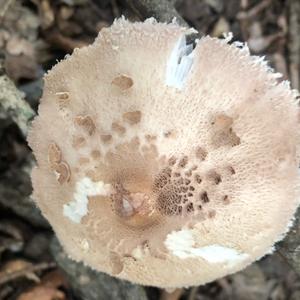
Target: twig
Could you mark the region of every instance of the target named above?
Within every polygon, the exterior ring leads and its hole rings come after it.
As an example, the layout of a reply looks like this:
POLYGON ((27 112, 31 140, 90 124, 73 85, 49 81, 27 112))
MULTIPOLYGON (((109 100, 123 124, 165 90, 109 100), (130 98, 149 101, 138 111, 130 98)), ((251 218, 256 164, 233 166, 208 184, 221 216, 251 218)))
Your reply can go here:
POLYGON ((56 264, 53 262, 44 262, 42 263, 30 266, 12 273, 4 273, 4 275, 1 275, 0 278, 0 285, 2 285, 10 281, 26 276, 26 274, 45 270, 50 269, 56 267, 56 264))

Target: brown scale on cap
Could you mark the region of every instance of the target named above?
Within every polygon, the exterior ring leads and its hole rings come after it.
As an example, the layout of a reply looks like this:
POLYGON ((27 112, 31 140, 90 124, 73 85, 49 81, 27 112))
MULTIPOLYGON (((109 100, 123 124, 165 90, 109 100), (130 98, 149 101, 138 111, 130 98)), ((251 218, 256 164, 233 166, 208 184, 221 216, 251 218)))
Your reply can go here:
POLYGON ((169 166, 174 166, 176 163, 177 159, 173 156, 169 158, 168 161, 169 166))
POLYGON ((234 175, 236 173, 234 167, 232 166, 228 166, 227 169, 230 173, 230 174, 234 175))
POLYGON ((89 163, 90 161, 90 159, 86 157, 80 157, 78 161, 79 165, 81 166, 89 163))
POLYGON ((77 125, 82 127, 90 136, 94 134, 95 130, 95 125, 91 117, 89 116, 84 116, 78 115, 80 116, 76 116, 74 120, 77 125))
POLYGON ((118 123, 117 122, 113 122, 112 125, 112 130, 116 132, 120 135, 124 135, 126 131, 126 128, 122 126, 118 123))
POLYGON ((133 111, 131 112, 127 112, 123 114, 123 118, 125 122, 130 123, 128 124, 133 125, 139 123, 141 121, 142 113, 139 111, 133 111))
POLYGON ((61 150, 56 143, 51 143, 48 147, 48 161, 50 169, 54 171, 56 175, 57 179, 57 180, 60 184, 64 184, 65 182, 69 182, 71 175, 70 169, 68 164, 66 162, 62 161, 62 154, 61 150))
POLYGON ((108 143, 112 141, 112 135, 108 134, 103 134, 102 136, 101 134, 101 139, 104 143, 108 143))
POLYGON ((197 147, 196 151, 195 155, 196 153, 196 157, 202 161, 205 160, 205 159, 207 155, 207 151, 201 147, 197 147))
POLYGON ((214 133, 212 137, 212 142, 215 146, 216 147, 220 147, 226 145, 233 147, 240 144, 240 139, 233 130, 232 126, 233 124, 233 119, 230 117, 224 114, 220 114, 215 117, 211 124, 213 128, 214 133))
POLYGON ((157 136, 148 134, 146 134, 145 137, 148 142, 152 142, 156 140, 157 138, 157 136))
POLYGON ((164 137, 167 138, 176 138, 176 131, 174 130, 169 130, 165 132, 164 133, 164 137))
POLYGON ((214 218, 216 215, 216 211, 214 210, 212 210, 208 212, 208 217, 210 218, 214 218))
POLYGON ((62 154, 60 148, 55 143, 51 143, 48 148, 48 161, 51 167, 56 164, 61 162, 62 156, 62 154))
MULTIPOLYGON (((197 208, 195 210, 194 205, 197 200, 194 194, 198 188, 197 185, 202 182, 201 176, 199 174, 195 174, 193 180, 189 179, 198 168, 197 164, 190 167, 187 166, 189 160, 187 156, 183 156, 179 161, 177 167, 175 164, 175 158, 173 157, 169 158, 168 163, 169 167, 164 168, 155 178, 153 187, 153 191, 157 194, 157 205, 158 209, 162 214, 171 215, 186 215, 186 213, 194 213, 197 208), (184 172, 183 175, 178 171, 173 172, 172 167, 176 169, 188 168, 188 171, 184 172), (185 212, 180 208, 182 204, 186 204, 185 212)), ((219 184, 221 180, 220 176, 215 171, 211 171, 207 177, 207 183, 212 181, 216 184, 219 184)), ((209 202, 207 192, 203 192, 200 197, 201 201, 204 204, 209 202)))
POLYGON ((181 168, 183 168, 187 165, 188 161, 188 157, 186 156, 183 157, 183 159, 182 157, 178 163, 178 166, 181 168))
POLYGON ((118 253, 111 251, 109 256, 111 267, 111 271, 113 275, 116 275, 122 272, 124 266, 122 260, 122 259, 118 253))
POLYGON ((183 36, 191 31, 176 24, 161 24, 150 20, 134 24, 120 18, 109 28, 104 28, 92 46, 75 51, 73 55, 58 64, 46 75, 43 97, 39 109, 39 116, 35 119, 28 139, 37 159, 37 165, 32 174, 35 201, 57 234, 67 253, 77 261, 81 261, 100 271, 141 284, 162 287, 179 287, 203 284, 239 270, 261 257, 283 236, 299 202, 300 196, 299 182, 300 134, 299 114, 294 94, 286 84, 277 82, 276 76, 247 51, 223 40, 207 37, 201 38, 188 60, 182 59, 183 36), (176 74, 188 74, 181 83, 176 74))
POLYGON ((170 183, 171 173, 171 169, 169 168, 164 168, 161 173, 155 178, 154 183, 154 188, 153 186, 154 191, 158 191, 162 189, 163 187, 169 183, 170 183))
POLYGON ((57 176, 57 181, 61 184, 63 184, 69 182, 71 177, 71 172, 69 166, 66 162, 62 161, 59 163, 57 163, 52 166, 52 167, 55 172, 57 176))
POLYGON ((72 142, 72 146, 76 149, 78 149, 84 147, 86 144, 86 139, 84 137, 80 136, 73 136, 72 142))
POLYGON ((192 170, 189 170, 185 172, 185 176, 190 177, 192 176, 192 170))
POLYGON ((92 150, 91 153, 91 157, 96 160, 98 160, 101 156, 101 152, 98 150, 92 150))
POLYGON ((132 79, 132 78, 129 77, 125 75, 120 75, 113 79, 112 84, 118 86, 122 91, 127 90, 132 87, 134 83, 132 79))
POLYGON ((224 204, 226 204, 226 205, 230 203, 230 200, 228 195, 224 195, 222 201, 223 199, 224 204))
POLYGON ((128 225, 137 227, 141 226, 143 227, 147 225, 152 222, 154 216, 152 211, 154 210, 149 197, 146 193, 132 193, 125 189, 122 184, 119 183, 114 185, 114 191, 111 196, 113 209, 118 216, 128 225))
POLYGON ((183 197, 184 196, 180 195, 179 190, 176 186, 172 185, 167 185, 158 193, 157 200, 157 207, 158 211, 165 215, 173 216, 180 215, 182 212, 181 204, 182 204, 183 197))
POLYGON ((59 108, 62 109, 66 108, 69 105, 70 101, 70 97, 68 92, 58 92, 56 93, 58 104, 59 104, 59 108))
POLYGON ((217 185, 222 182, 222 180, 221 175, 216 172, 215 170, 212 170, 208 172, 207 175, 208 180, 211 180, 212 181, 217 185))
POLYGON ((200 175, 199 174, 195 174, 195 179, 196 183, 201 184, 202 180, 200 175))

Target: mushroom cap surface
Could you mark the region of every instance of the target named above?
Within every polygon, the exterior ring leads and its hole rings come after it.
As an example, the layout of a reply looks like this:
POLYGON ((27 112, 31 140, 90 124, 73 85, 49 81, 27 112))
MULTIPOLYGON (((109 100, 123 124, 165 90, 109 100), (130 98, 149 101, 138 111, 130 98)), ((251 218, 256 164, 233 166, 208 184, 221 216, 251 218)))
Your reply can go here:
POLYGON ((277 75, 259 58, 250 55, 247 48, 224 39, 202 37, 193 50, 186 44, 183 37, 191 31, 174 23, 165 24, 149 19, 144 22, 131 23, 120 18, 109 28, 102 29, 93 45, 78 50, 55 66, 45 77, 45 85, 38 116, 34 120, 28 139, 38 163, 32 174, 35 201, 52 226, 67 253, 75 260, 83 262, 95 269, 140 284, 168 288, 203 284, 240 270, 273 250, 274 243, 282 238, 287 231, 299 202, 299 113, 295 94, 286 82, 278 82, 277 75))

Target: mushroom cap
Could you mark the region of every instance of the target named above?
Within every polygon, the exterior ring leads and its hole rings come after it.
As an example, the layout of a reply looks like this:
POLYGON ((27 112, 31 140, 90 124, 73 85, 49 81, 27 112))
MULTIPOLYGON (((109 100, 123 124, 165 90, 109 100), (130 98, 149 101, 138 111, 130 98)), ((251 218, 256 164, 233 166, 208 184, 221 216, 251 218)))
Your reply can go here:
POLYGON ((278 77, 260 58, 251 56, 245 46, 222 39, 201 37, 193 51, 184 43, 184 36, 191 31, 174 23, 165 24, 149 19, 144 22, 132 23, 120 18, 109 28, 102 29, 93 45, 78 50, 56 65, 45 77, 45 85, 38 116, 34 119, 28 140, 37 160, 37 165, 32 174, 35 201, 51 224, 65 250, 74 260, 81 261, 95 269, 140 284, 167 288, 199 285, 240 270, 273 250, 274 243, 282 238, 288 229, 299 202, 299 118, 296 97, 287 82, 278 82, 278 77))

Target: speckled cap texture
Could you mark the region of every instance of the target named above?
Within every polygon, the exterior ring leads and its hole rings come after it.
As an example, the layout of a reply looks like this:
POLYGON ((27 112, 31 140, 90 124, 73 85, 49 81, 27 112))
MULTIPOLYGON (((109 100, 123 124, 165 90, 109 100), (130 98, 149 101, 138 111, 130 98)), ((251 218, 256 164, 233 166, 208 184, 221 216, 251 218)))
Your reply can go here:
POLYGON ((295 91, 290 90, 288 82, 278 80, 278 75, 259 57, 251 56, 246 46, 239 43, 231 43, 229 38, 219 39, 206 36, 197 41, 195 49, 185 43, 185 36, 192 31, 175 24, 159 23, 152 19, 142 22, 132 23, 121 17, 109 28, 102 29, 93 45, 75 50, 73 54, 57 64, 45 77, 45 86, 38 113, 33 123, 28 139, 37 161, 32 174, 35 202, 52 226, 65 250, 75 261, 82 261, 94 269, 140 284, 168 288, 189 286, 203 284, 240 270, 273 250, 274 243, 282 238, 292 223, 293 216, 299 203, 299 114, 295 91))

